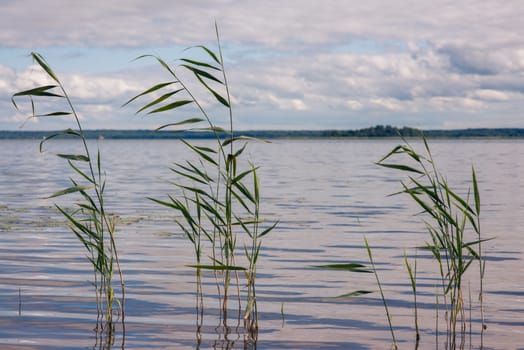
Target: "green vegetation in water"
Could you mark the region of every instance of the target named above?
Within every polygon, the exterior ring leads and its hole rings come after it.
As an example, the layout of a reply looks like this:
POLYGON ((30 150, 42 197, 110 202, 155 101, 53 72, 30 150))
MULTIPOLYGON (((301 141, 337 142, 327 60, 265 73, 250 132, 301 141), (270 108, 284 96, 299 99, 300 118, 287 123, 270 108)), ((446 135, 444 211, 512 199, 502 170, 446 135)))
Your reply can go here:
MULTIPOLYGON (((445 176, 440 173, 431 153, 427 140, 423 136, 424 153, 418 153, 404 138, 404 143, 395 147, 376 164, 386 168, 398 170, 408 174, 408 181, 402 183, 402 193, 406 194, 419 206, 426 219, 424 221, 429 237, 428 243, 422 248, 431 251, 441 280, 441 293, 443 300, 446 324, 446 344, 449 349, 463 348, 465 340, 467 320, 463 279, 467 270, 476 262, 479 268, 479 295, 481 319, 481 348, 483 344, 484 320, 483 285, 485 262, 482 255, 482 243, 487 240, 481 237, 480 214, 480 195, 474 167, 471 173, 472 188, 467 193, 465 197, 459 195, 456 191, 452 190, 445 176), (403 157, 404 161, 389 163, 389 159, 403 157)), ((413 290, 416 295, 416 281, 415 276, 406 258, 405 260, 413 290)))
POLYGON ((202 146, 182 138, 181 142, 197 157, 195 161, 176 162, 171 168, 176 177, 174 184, 177 195, 168 195, 167 199, 149 198, 156 203, 175 210, 180 218, 175 222, 191 243, 194 249, 195 263, 190 266, 196 269, 197 281, 197 328, 202 326, 203 295, 201 277, 202 270, 211 270, 215 275, 221 313, 221 326, 226 332, 230 328, 228 324, 229 298, 235 292, 238 300, 237 323, 243 322, 245 339, 249 343, 256 343, 258 336, 258 311, 256 297, 256 268, 261 247, 261 238, 270 232, 276 224, 264 226, 260 216, 260 186, 256 165, 243 160, 242 156, 251 137, 234 133, 231 99, 217 28, 216 32, 218 51, 214 51, 205 46, 196 46, 191 49, 208 58, 208 62, 190 58, 181 58, 177 67, 169 66, 161 57, 146 55, 137 59, 152 58, 166 71, 170 80, 156 84, 127 101, 124 105, 128 105, 136 100, 151 97, 136 113, 144 112, 150 115, 167 112, 196 113, 196 117, 176 121, 160 126, 157 131, 167 128, 186 131, 186 135, 200 135, 205 132, 216 140, 215 147, 202 146), (228 125, 220 126, 215 123, 201 101, 196 95, 203 92, 224 108, 227 115, 228 125), (193 77, 195 81, 184 80, 181 71, 193 77), (245 296, 240 295, 245 284, 248 291, 245 296), (246 302, 245 306, 240 305, 243 298, 246 302), (238 262, 241 257, 246 265, 238 262), (245 282, 240 281, 243 274, 245 282), (239 242, 243 245, 240 249, 239 242))
POLYGON ((72 116, 76 124, 76 129, 69 129, 46 136, 40 143, 40 151, 42 152, 44 143, 54 138, 65 135, 72 137, 80 142, 82 147, 82 152, 74 154, 66 153, 56 155, 68 162, 73 175, 70 179, 71 186, 56 192, 47 198, 53 198, 76 194, 80 197, 72 209, 56 205, 57 210, 66 218, 70 228, 87 251, 87 258, 94 270, 94 282, 98 314, 96 331, 97 335, 97 343, 111 345, 114 340, 114 313, 118 311, 124 326, 124 282, 117 251, 115 238, 116 224, 115 218, 106 212, 104 203, 105 177, 101 162, 101 155, 99 150, 94 158, 89 148, 77 113, 62 83, 41 55, 37 53, 31 53, 32 58, 53 82, 53 84, 41 86, 13 94, 12 101, 15 107, 19 109, 15 99, 28 96, 31 108, 31 118, 72 116), (52 99, 58 105, 66 105, 64 110, 54 111, 43 114, 36 114, 34 101, 39 98, 52 99), (121 299, 116 298, 112 282, 115 263, 121 284, 121 299), (118 308, 114 309, 115 304, 118 308))
POLYGON ((371 267, 375 277, 379 290, 384 307, 392 339, 393 343, 393 347, 395 350, 399 348, 396 340, 392 323, 392 318, 388 308, 387 303, 377 270, 375 264, 373 257, 372 251, 366 238, 364 238, 364 241, 368 256, 370 261, 371 267))

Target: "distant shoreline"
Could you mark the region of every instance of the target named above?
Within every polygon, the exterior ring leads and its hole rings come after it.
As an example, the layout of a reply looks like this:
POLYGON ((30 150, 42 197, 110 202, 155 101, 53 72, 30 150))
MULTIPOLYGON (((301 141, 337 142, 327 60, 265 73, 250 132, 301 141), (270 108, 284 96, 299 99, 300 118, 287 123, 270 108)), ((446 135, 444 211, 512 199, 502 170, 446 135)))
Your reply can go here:
MULTIPOLYGON (((373 127, 352 130, 239 130, 234 134, 264 139, 293 138, 387 138, 403 136, 408 137, 418 137, 423 134, 428 138, 524 138, 524 128, 481 128, 438 130, 424 130, 406 127, 399 128, 395 127, 378 125, 373 127)), ((190 139, 206 139, 215 137, 213 133, 209 132, 183 131, 124 130, 109 129, 98 129, 94 130, 83 130, 88 139, 177 139, 181 138, 190 139)), ((16 130, 0 131, 0 139, 42 139, 61 131, 32 131, 16 130)), ((68 138, 62 134, 61 138, 68 138)), ((226 137, 226 133, 221 135, 226 137)))

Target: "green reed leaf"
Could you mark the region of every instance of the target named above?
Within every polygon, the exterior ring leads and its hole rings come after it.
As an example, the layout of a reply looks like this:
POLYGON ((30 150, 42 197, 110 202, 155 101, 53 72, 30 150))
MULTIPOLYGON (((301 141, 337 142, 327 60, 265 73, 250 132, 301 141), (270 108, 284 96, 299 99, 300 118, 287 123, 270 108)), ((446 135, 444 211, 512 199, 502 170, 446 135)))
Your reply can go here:
POLYGON ((196 47, 198 47, 204 50, 217 64, 221 65, 221 63, 220 61, 214 53, 209 49, 206 46, 200 45, 196 47))
POLYGON ((134 59, 135 60, 137 60, 145 58, 153 58, 158 61, 157 62, 161 64, 161 66, 169 72, 172 76, 176 78, 176 74, 174 72, 170 67, 164 60, 157 56, 149 54, 145 54, 147 55, 142 55, 134 59))
POLYGON ((173 123, 165 124, 161 126, 154 130, 157 131, 162 130, 162 129, 173 126, 177 126, 187 124, 193 124, 201 122, 205 120, 206 119, 198 118, 188 118, 190 119, 181 120, 183 121, 173 123))
POLYGON ((40 142, 39 147, 39 151, 42 152, 43 146, 44 143, 49 140, 56 137, 64 135, 71 135, 82 138, 84 136, 78 131, 71 129, 66 129, 66 130, 58 132, 46 137, 40 142))
POLYGON ((182 171, 177 169, 170 168, 173 172, 187 179, 206 185, 209 183, 200 178, 182 171))
POLYGON ((77 206, 92 213, 98 213, 99 211, 99 210, 91 205, 86 204, 82 203, 77 203, 77 206))
POLYGON ((77 173, 84 178, 89 182, 93 184, 97 183, 83 171, 78 168, 70 161, 68 161, 69 166, 77 173))
POLYGON ((54 96, 56 95, 47 91, 55 88, 59 86, 57 85, 44 85, 46 86, 42 86, 35 88, 34 88, 20 92, 14 94, 13 96, 28 96, 26 95, 35 96, 54 96))
POLYGON ((193 193, 202 195, 207 197, 212 198, 212 194, 210 194, 201 189, 196 187, 186 186, 179 184, 177 184, 177 188, 178 187, 181 189, 189 191, 193 193))
POLYGON ((176 222, 180 228, 186 235, 186 236, 190 241, 193 244, 195 244, 195 239, 193 235, 183 224, 178 221, 176 221, 176 222))
POLYGON ((247 146, 247 143, 245 143, 242 147, 237 150, 233 155, 234 158, 236 159, 243 153, 247 146))
POLYGON ((410 191, 408 187, 403 183, 402 184, 402 185, 407 193, 420 205, 425 212, 436 218, 436 216, 433 210, 428 204, 418 197, 416 193, 410 191))
POLYGON ((368 266, 362 264, 356 263, 342 263, 338 264, 315 265, 312 266, 312 267, 324 269, 336 270, 340 270, 352 272, 363 273, 371 273, 373 272, 369 270, 368 266))
POLYGON ((221 69, 220 68, 209 64, 204 62, 198 61, 193 60, 189 59, 182 58, 181 61, 182 61, 195 65, 212 69, 214 70, 221 71, 221 69))
POLYGON ((179 168, 184 170, 190 173, 194 174, 207 183, 212 183, 216 181, 209 176, 208 176, 206 172, 201 170, 189 161, 187 161, 186 160, 187 166, 183 165, 179 163, 175 163, 175 165, 179 168))
POLYGON ((248 268, 238 266, 218 265, 185 265, 188 267, 200 269, 210 270, 223 271, 246 271, 247 269, 248 268))
POLYGON ((477 179, 476 180, 476 175, 474 167, 472 167, 472 175, 473 187, 475 206, 477 216, 480 215, 480 196, 477 179))
POLYGON ((252 173, 254 173, 257 168, 252 168, 250 169, 245 171, 235 177, 231 180, 232 184, 235 184, 239 182, 246 176, 252 173))
POLYGON ((150 197, 146 197, 146 198, 163 206, 164 206, 178 210, 179 208, 179 207, 176 203, 164 201, 154 198, 150 197))
POLYGON ((41 66, 50 77, 58 83, 60 84, 59 80, 53 71, 49 66, 45 60, 39 53, 33 52, 32 51, 31 55, 34 60, 41 66))
POLYGON ((460 204, 464 210, 466 210, 472 213, 473 214, 475 214, 475 212, 467 202, 453 191, 448 187, 447 183, 443 182, 439 183, 445 190, 447 194, 448 194, 460 204))
POLYGON ((410 263, 409 262, 405 250, 404 252, 404 262, 407 269, 411 284, 412 289, 415 296, 416 298, 416 275, 415 277, 416 269, 416 260, 415 263, 415 273, 410 263))
POLYGON ((196 77, 200 80, 200 78, 206 78, 210 80, 214 81, 220 84, 224 84, 221 80, 217 78, 213 75, 203 70, 184 64, 180 65, 185 68, 194 73, 196 77))
POLYGON ((199 156, 215 166, 218 166, 218 163, 206 153, 215 153, 217 152, 209 148, 195 146, 186 141, 182 139, 181 141, 187 146, 198 154, 199 156))
POLYGON ((233 142, 241 140, 243 141, 250 140, 254 141, 267 143, 271 143, 271 141, 266 140, 254 137, 246 136, 244 136, 240 135, 242 136, 232 137, 234 138, 229 138, 222 142, 222 146, 224 146, 224 147, 233 142))
POLYGON ((51 112, 53 113, 41 114, 35 115, 35 117, 41 117, 58 116, 63 116, 70 115, 73 113, 69 112, 51 112))
POLYGON ((401 145, 397 145, 388 153, 380 159, 377 163, 377 165, 379 165, 385 160, 396 154, 403 153, 405 153, 405 146, 401 145))
POLYGON ((193 103, 193 101, 191 100, 180 100, 175 102, 174 102, 159 108, 153 110, 147 113, 147 114, 151 114, 163 112, 175 109, 188 104, 193 103))
MULTIPOLYGON (((14 106, 18 111, 20 109, 19 108, 14 98, 17 97, 22 96, 26 96, 33 97, 31 96, 49 97, 57 97, 62 98, 65 96, 51 92, 47 91, 57 87, 59 86, 55 85, 45 85, 47 86, 43 86, 31 89, 16 93, 11 97, 11 101, 14 106)), ((33 106, 33 112, 34 110, 34 104, 33 106)))
POLYGON ((198 128, 192 128, 188 130, 197 131, 211 131, 217 133, 223 133, 225 134, 230 133, 225 129, 223 128, 218 126, 212 125, 213 126, 198 128))
POLYGON ((90 186, 82 186, 76 185, 57 192, 47 197, 44 198, 47 199, 48 199, 65 195, 77 192, 86 190, 92 187, 90 186))
POLYGON ((396 169, 398 170, 412 172, 423 175, 424 173, 421 171, 412 167, 406 165, 398 164, 378 163, 376 163, 377 165, 388 168, 396 169))
POLYGON ((76 161, 80 161, 89 162, 90 160, 87 156, 83 155, 67 154, 57 154, 58 157, 70 160, 76 161))
POLYGON ((269 227, 265 229, 260 233, 258 235, 259 239, 260 238, 266 235, 272 231, 278 224, 280 222, 276 221, 274 224, 269 227))
POLYGON ((254 204, 256 203, 255 198, 252 192, 241 182, 236 182, 232 185, 234 185, 234 188, 238 189, 248 200, 254 204))
POLYGON ((205 88, 212 93, 217 100, 219 102, 223 105, 228 108, 230 108, 230 104, 227 99, 223 97, 206 83, 199 75, 196 75, 197 78, 202 85, 204 85, 205 88))
POLYGON ((142 96, 149 94, 162 88, 170 85, 173 84, 178 83, 175 81, 171 81, 169 82, 161 83, 157 84, 150 88, 135 96, 123 104, 122 107, 123 107, 127 105, 133 101, 141 97, 142 96))
POLYGON ((145 105, 141 108, 134 113, 137 114, 147 109, 160 103, 179 92, 183 90, 184 89, 177 89, 179 90, 172 91, 168 93, 164 94, 151 102, 145 105))
POLYGON ((363 290, 356 290, 358 291, 351 292, 346 294, 340 295, 334 298, 341 298, 354 297, 362 295, 364 295, 368 294, 373 293, 373 291, 363 290))

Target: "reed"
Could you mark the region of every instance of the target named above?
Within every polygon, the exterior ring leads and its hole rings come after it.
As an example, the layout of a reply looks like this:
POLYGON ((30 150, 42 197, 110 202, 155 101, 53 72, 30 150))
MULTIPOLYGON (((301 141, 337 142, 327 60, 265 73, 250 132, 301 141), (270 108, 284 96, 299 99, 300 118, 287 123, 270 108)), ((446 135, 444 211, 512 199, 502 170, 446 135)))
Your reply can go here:
POLYGON ((198 116, 162 125, 156 129, 189 130, 194 132, 211 131, 216 139, 213 148, 182 140, 183 144, 197 157, 196 161, 176 162, 171 169, 177 178, 174 182, 178 195, 168 195, 167 199, 149 198, 154 202, 174 210, 178 214, 177 225, 194 247, 195 264, 189 266, 196 268, 198 282, 203 269, 213 271, 217 280, 217 292, 220 302, 222 326, 228 330, 228 301, 232 293, 231 288, 235 288, 239 304, 239 323, 243 318, 245 335, 252 341, 256 341, 258 330, 258 315, 256 297, 256 268, 261 247, 261 238, 270 232, 277 224, 263 226, 260 214, 260 187, 256 165, 242 160, 249 138, 234 133, 232 102, 216 23, 217 52, 203 45, 192 47, 187 51, 207 57, 207 61, 191 58, 181 58, 176 66, 171 66, 158 56, 144 55, 137 59, 152 58, 166 71, 170 81, 157 84, 130 99, 124 106, 138 99, 151 98, 136 112, 151 115, 167 112, 192 113, 198 116), (209 97, 224 108, 228 121, 227 125, 217 125, 202 102, 209 97), (241 284, 239 273, 245 274, 247 288, 246 305, 241 308, 241 284), (237 244, 240 240, 243 244, 243 256, 246 266, 242 266, 238 261, 240 253, 237 244), (186 79, 185 72, 194 80, 186 79), (196 96, 204 93, 202 99, 196 96))
POLYGON ((416 335, 416 343, 418 348, 418 343, 420 339, 420 334, 419 330, 418 317, 417 294, 417 289, 416 278, 417 268, 416 259, 413 267, 410 262, 409 263, 405 250, 404 252, 404 262, 407 269, 410 280, 412 290, 414 299, 414 319, 416 335))
POLYGON ((16 109, 20 111, 16 99, 28 97, 31 108, 31 114, 28 118, 60 117, 73 117, 77 129, 67 129, 47 136, 40 143, 40 149, 42 153, 44 144, 50 140, 60 136, 68 136, 80 141, 82 152, 73 154, 56 154, 67 162, 72 174, 70 178, 71 186, 54 193, 46 198, 55 198, 68 195, 78 195, 72 210, 67 209, 55 203, 56 208, 67 220, 68 226, 85 248, 87 253, 87 258, 93 268, 95 292, 98 312, 97 325, 97 342, 103 340, 104 345, 111 344, 114 340, 114 317, 117 313, 121 318, 124 333, 124 300, 125 292, 123 275, 120 266, 115 236, 116 228, 116 218, 108 213, 105 206, 105 194, 106 182, 101 160, 101 155, 99 150, 93 155, 88 146, 79 117, 69 96, 64 86, 56 74, 41 55, 33 52, 30 56, 54 83, 50 85, 45 85, 16 93, 12 96, 12 101, 16 109), (42 98, 50 99, 57 105, 65 105, 65 109, 41 114, 36 113, 35 101, 42 98), (121 299, 117 298, 113 286, 113 276, 115 269, 115 264, 120 280, 121 299))
POLYGON ((404 193, 414 200, 426 217, 424 223, 429 234, 429 242, 423 247, 431 252, 439 273, 444 306, 447 332, 446 345, 451 349, 457 348, 457 341, 459 337, 463 341, 466 329, 466 316, 463 289, 463 279, 468 268, 476 261, 479 265, 479 296, 482 319, 482 333, 484 328, 483 293, 483 283, 485 262, 482 256, 482 242, 486 240, 481 238, 480 223, 480 196, 474 168, 472 170, 473 195, 470 189, 465 196, 461 196, 449 186, 445 176, 441 174, 433 157, 427 141, 423 136, 424 153, 419 153, 403 138, 404 143, 395 147, 380 160, 376 163, 383 167, 398 170, 408 174, 408 182, 402 182, 403 189, 400 193, 404 193), (387 163, 390 158, 404 156, 404 162, 387 163), (469 203, 473 196, 473 204, 469 203))
POLYGON ((386 300, 383 290, 381 282, 377 272, 372 253, 372 251, 366 238, 364 238, 365 245, 371 265, 372 271, 374 274, 379 290, 386 314, 391 335, 393 343, 393 347, 395 350, 399 348, 396 340, 392 323, 392 317, 389 311, 386 300))

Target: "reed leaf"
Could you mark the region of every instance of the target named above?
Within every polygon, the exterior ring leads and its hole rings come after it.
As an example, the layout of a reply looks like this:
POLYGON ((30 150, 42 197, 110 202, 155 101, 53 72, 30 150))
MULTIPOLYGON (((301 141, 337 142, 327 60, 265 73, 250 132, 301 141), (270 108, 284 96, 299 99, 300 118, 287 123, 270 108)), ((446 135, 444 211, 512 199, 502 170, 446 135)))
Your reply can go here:
POLYGON ((134 113, 137 114, 147 109, 160 103, 179 92, 183 90, 184 89, 177 89, 179 90, 172 91, 168 93, 164 94, 151 102, 145 105, 136 112, 134 113))
POLYGON ((72 113, 70 112, 52 112, 50 113, 34 115, 36 117, 40 117, 57 116, 63 116, 72 115, 72 113))
POLYGON ((374 272, 369 270, 368 266, 362 264, 356 263, 339 263, 337 264, 315 265, 312 266, 312 267, 324 269, 336 270, 340 270, 352 272, 363 273, 370 273, 374 272))
POLYGON ((147 113, 147 114, 151 114, 163 112, 175 109, 185 105, 193 103, 193 101, 191 100, 180 100, 169 104, 153 110, 147 113))
POLYGON ((373 293, 373 291, 363 290, 359 290, 355 291, 337 296, 334 298, 343 298, 354 297, 369 294, 373 293))
POLYGON ((58 157, 66 159, 72 161, 79 161, 88 162, 90 161, 89 157, 85 155, 69 154, 57 154, 58 157))
POLYGON ((60 83, 59 80, 52 69, 50 67, 45 60, 39 53, 33 52, 32 51, 31 56, 38 64, 41 68, 43 68, 46 73, 54 80, 58 83, 60 83))
POLYGON ((473 189, 475 206, 476 214, 478 217, 480 214, 480 195, 474 167, 472 167, 472 173, 473 189))
POLYGON ((388 168, 400 170, 405 171, 413 172, 419 174, 423 175, 423 172, 410 166, 406 165, 398 164, 378 163, 377 164, 377 165, 388 168))
POLYGON ((220 68, 204 62, 200 61, 192 60, 193 59, 182 58, 181 61, 189 63, 195 65, 203 67, 208 68, 219 71, 221 71, 221 69, 220 68))
POLYGON ((206 153, 214 153, 216 152, 206 148, 200 147, 195 146, 182 139, 181 141, 185 144, 191 149, 195 152, 203 159, 215 166, 218 166, 218 163, 206 153))
POLYGON ((217 265, 185 265, 188 267, 206 270, 225 271, 245 271, 248 270, 244 267, 237 266, 217 265))
POLYGON ((161 83, 157 84, 150 88, 135 96, 123 104, 122 107, 123 107, 129 104, 139 98, 146 95, 163 88, 165 87, 176 83, 176 81, 171 81, 169 82, 161 83))
MULTIPOLYGON (((201 82, 203 82, 202 78, 206 78, 210 80, 214 81, 220 84, 224 84, 221 80, 217 78, 213 75, 203 70, 190 66, 191 65, 182 64, 181 66, 189 70, 194 73, 197 78, 201 82)), ((206 86, 208 85, 204 83, 206 86)))
POLYGON ((47 197, 44 198, 48 199, 53 198, 69 194, 85 190, 91 188, 90 186, 80 186, 76 185, 60 191, 58 191, 47 197))
POLYGON ((236 141, 247 141, 249 140, 259 142, 267 143, 271 143, 271 141, 266 140, 255 137, 254 137, 242 135, 239 136, 228 138, 222 142, 222 146, 224 147, 236 141))
POLYGON ((279 222, 277 221, 272 224, 272 225, 265 229, 260 233, 258 235, 259 238, 261 238, 268 234, 270 232, 277 226, 279 222))
POLYGON ((165 124, 155 129, 155 131, 158 131, 167 128, 167 127, 184 125, 185 124, 193 124, 198 123, 204 121, 204 119, 200 118, 188 118, 190 119, 186 119, 179 122, 165 124))
POLYGON ((203 49, 218 65, 222 66, 221 60, 218 59, 218 58, 213 51, 212 51, 205 46, 201 45, 198 45, 197 47, 203 49))
POLYGON ((230 106, 228 101, 212 88, 204 81, 200 75, 196 74, 196 76, 199 81, 208 91, 212 93, 212 94, 217 100, 219 102, 226 107, 229 108, 230 106))
POLYGON ((50 135, 45 137, 44 138, 40 143, 39 146, 39 151, 42 152, 43 148, 43 144, 49 140, 59 136, 68 135, 72 135, 76 137, 82 137, 82 134, 79 132, 75 130, 71 129, 67 129, 50 135))

